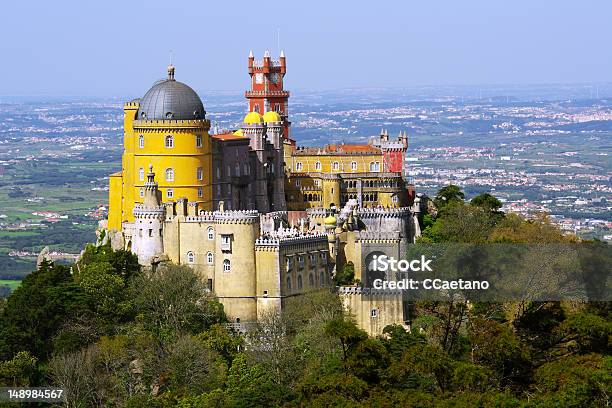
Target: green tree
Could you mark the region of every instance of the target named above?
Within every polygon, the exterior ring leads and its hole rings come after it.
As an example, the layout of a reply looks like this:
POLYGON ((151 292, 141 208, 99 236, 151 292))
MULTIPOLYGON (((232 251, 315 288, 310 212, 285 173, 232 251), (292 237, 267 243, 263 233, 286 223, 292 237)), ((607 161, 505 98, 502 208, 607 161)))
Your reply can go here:
POLYGON ((137 312, 140 316, 140 320, 148 330, 162 337, 173 336, 182 333, 189 333, 196 334, 204 331, 214 324, 226 321, 222 305, 216 300, 199 275, 187 266, 170 265, 163 267, 159 267, 156 271, 149 274, 144 274, 135 279, 131 289, 134 297, 137 312))
POLYGON ((178 339, 169 346, 168 354, 165 362, 170 378, 170 382, 169 386, 173 393, 177 395, 190 395, 194 396, 211 391, 222 386, 226 372, 226 367, 219 357, 217 353, 207 347, 205 342, 195 337, 186 334, 178 339))
POLYGON ((416 330, 409 331, 398 325, 388 325, 383 330, 383 336, 381 337, 382 343, 386 348, 392 358, 396 359, 401 357, 405 350, 417 344, 424 344, 426 340, 425 336, 420 333, 416 330))
POLYGON ((76 316, 85 315, 91 313, 87 295, 73 280, 70 271, 70 267, 62 265, 54 265, 43 262, 39 269, 26 277, 18 289, 11 294, 0 317, 0 358, 5 359, 12 358, 14 354, 20 351, 28 351, 37 358, 43 359, 52 353, 52 340, 64 322, 68 321, 76 316))
POLYGON ((92 305, 92 309, 100 316, 113 320, 124 318, 132 312, 132 303, 127 300, 127 294, 126 285, 124 279, 109 262, 92 262, 83 266, 77 276, 76 280, 84 291, 89 295, 92 305))
POLYGON ((335 285, 337 286, 352 285, 355 281, 355 269, 353 263, 349 261, 343 266, 342 270, 337 272, 334 278, 335 285))
POLYGON ((223 358, 227 365, 230 365, 233 360, 243 347, 244 343, 244 340, 242 336, 233 334, 220 324, 216 323, 207 330, 197 336, 203 341, 209 349, 213 350, 218 353, 223 358))
POLYGON ((444 208, 449 204, 454 202, 458 202, 463 203, 465 196, 460 187, 452 184, 441 188, 438 192, 434 200, 434 203, 438 210, 442 210, 444 208))
POLYGON ((367 339, 367 333, 357 327, 357 326, 354 322, 341 318, 337 318, 328 322, 325 328, 325 332, 329 335, 337 339, 340 343, 343 354, 343 359, 346 360, 350 349, 354 347, 361 341, 367 339))
POLYGON ((484 193, 479 195, 478 195, 471 199, 470 205, 482 208, 489 211, 498 212, 502 205, 501 201, 492 195, 488 193, 484 193))
POLYGON ((16 354, 11 360, 0 362, 0 386, 8 387, 27 386, 31 385, 34 378, 37 373, 37 359, 28 352, 24 351, 16 354))
POLYGON ((495 321, 478 318, 471 320, 468 334, 471 346, 470 357, 472 363, 484 365, 495 372, 499 381, 503 386, 515 383, 523 383, 529 380, 528 376, 531 367, 529 349, 508 326, 495 321))

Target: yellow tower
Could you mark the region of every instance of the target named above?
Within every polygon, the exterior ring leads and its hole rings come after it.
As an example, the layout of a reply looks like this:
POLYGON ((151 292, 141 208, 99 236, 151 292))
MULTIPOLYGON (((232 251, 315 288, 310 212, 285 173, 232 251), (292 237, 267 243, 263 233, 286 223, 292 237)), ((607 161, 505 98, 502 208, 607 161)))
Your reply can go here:
POLYGON ((179 198, 185 198, 189 201, 198 203, 198 209, 212 210, 212 161, 209 131, 210 123, 206 118, 203 103, 195 91, 185 84, 175 80, 174 75, 175 71, 174 66, 169 65, 167 79, 154 84, 141 100, 135 100, 124 105, 124 152, 122 160, 122 171, 111 176, 109 196, 109 229, 121 230, 122 221, 133 222, 134 218, 133 214, 134 204, 143 202, 147 170, 151 165, 156 170, 162 202, 175 201, 179 198))

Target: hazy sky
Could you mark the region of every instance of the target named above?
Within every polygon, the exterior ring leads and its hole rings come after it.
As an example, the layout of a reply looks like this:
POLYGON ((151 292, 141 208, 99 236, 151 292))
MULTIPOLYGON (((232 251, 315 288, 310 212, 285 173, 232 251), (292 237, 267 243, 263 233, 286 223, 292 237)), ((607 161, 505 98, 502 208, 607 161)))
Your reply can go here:
POLYGON ((280 29, 280 45, 287 55, 288 71, 285 82, 288 89, 326 89, 356 87, 397 87, 421 85, 520 84, 604 82, 612 81, 612 1, 519 0, 497 1, 492 0, 352 1, 163 1, 35 1, 15 0, 2 3, 0 26, 0 95, 89 96, 116 96, 122 98, 142 96, 154 81, 163 77, 169 60, 169 50, 173 50, 177 78, 198 90, 242 90, 249 84, 246 69, 248 51, 253 48, 257 58, 267 49, 277 56, 277 29, 280 29))

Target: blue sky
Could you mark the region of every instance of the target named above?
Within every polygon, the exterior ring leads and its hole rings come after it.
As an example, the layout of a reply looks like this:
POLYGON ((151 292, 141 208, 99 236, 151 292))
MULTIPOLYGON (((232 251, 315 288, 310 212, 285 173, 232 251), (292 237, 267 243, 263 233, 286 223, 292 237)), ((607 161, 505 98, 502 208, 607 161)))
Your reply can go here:
POLYGON ((612 69, 612 1, 557 1, 545 0, 481 1, 461 0, 435 1, 263 1, 85 1, 6 1, 2 7, 0 54, 0 95, 83 96, 113 96, 124 98, 141 96, 155 80, 163 77, 172 50, 179 80, 186 82, 200 92, 207 90, 243 90, 247 85, 246 61, 250 48, 260 57, 266 48, 277 55, 277 29, 288 60, 287 88, 296 90, 371 87, 404 87, 426 85, 540 84, 610 82, 612 69))

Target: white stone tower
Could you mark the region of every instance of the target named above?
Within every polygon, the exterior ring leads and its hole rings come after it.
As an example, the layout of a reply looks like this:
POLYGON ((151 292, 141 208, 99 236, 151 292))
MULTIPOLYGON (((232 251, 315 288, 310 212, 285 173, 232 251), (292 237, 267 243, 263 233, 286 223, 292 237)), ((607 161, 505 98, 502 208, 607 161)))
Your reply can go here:
POLYGON ((161 203, 160 193, 158 189, 158 184, 154 181, 155 175, 151 164, 145 185, 144 203, 136 205, 133 212, 135 217, 133 233, 132 252, 137 255, 140 264, 146 266, 150 266, 154 258, 163 254, 163 223, 166 213, 165 207, 161 203))

